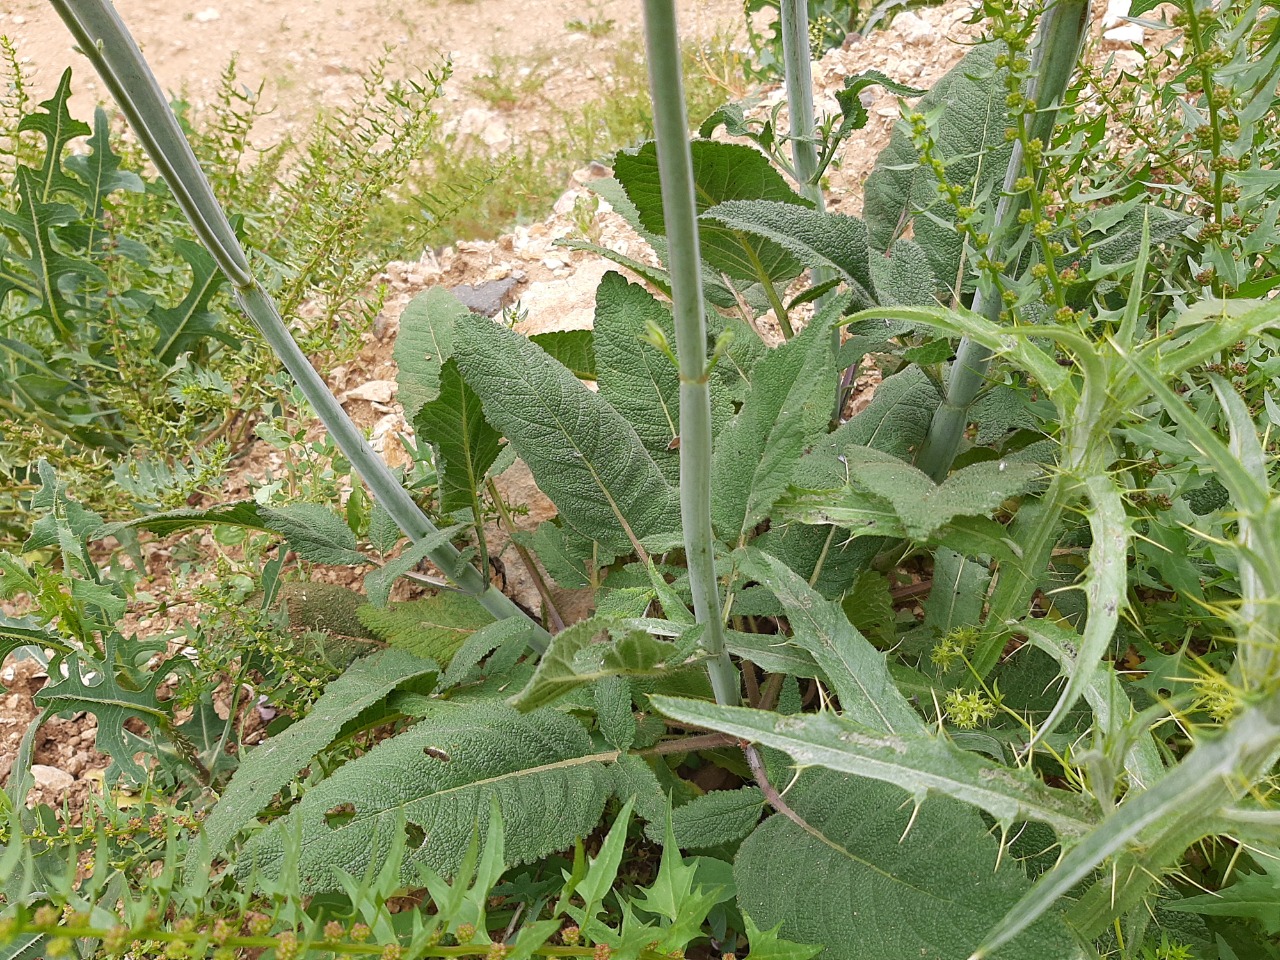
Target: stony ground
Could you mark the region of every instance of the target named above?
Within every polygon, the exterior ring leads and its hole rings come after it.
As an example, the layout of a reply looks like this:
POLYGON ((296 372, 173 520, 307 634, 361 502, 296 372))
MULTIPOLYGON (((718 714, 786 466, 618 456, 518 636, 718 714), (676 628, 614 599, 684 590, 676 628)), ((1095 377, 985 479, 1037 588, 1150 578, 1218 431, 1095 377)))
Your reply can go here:
MULTIPOLYGON (((615 20, 620 28, 634 28, 639 6, 626 0, 603 0, 585 5, 558 0, 529 0, 517 6, 500 0, 422 3, 410 13, 386 0, 311 0, 222 2, 185 12, 157 0, 118 0, 123 17, 135 26, 165 81, 207 93, 228 56, 239 49, 243 79, 269 80, 281 101, 277 132, 318 103, 339 103, 355 89, 353 69, 389 41, 401 52, 434 44, 453 53, 462 77, 484 65, 493 52, 556 42, 584 50, 596 42, 564 27, 571 19, 615 20)), ((390 263, 376 281, 387 286, 386 308, 357 359, 330 372, 330 384, 358 423, 371 428, 374 446, 395 466, 406 458, 398 438, 411 432, 395 399, 394 337, 403 306, 418 292, 441 283, 488 312, 517 301, 528 318, 517 327, 524 333, 590 327, 595 285, 611 264, 596 256, 563 248, 557 242, 586 230, 594 240, 636 258, 648 256, 641 242, 590 188, 591 181, 609 171, 593 163, 567 175, 571 185, 544 221, 520 227, 494 241, 460 242, 411 262, 390 263)), ((968 0, 955 1, 898 17, 892 30, 852 41, 814 66, 818 113, 835 111, 834 93, 848 75, 874 67, 902 82, 928 87, 960 59, 970 36, 968 0)), ((29 800, 78 807, 89 792, 100 790, 106 759, 93 749, 94 717, 79 715, 46 723, 36 743, 36 785, 29 800)), ((854 215, 861 210, 862 185, 878 152, 886 145, 899 111, 896 99, 873 87, 863 96, 872 120, 852 139, 830 177, 829 206, 854 215)), ((54 79, 50 65, 70 59, 61 26, 38 0, 10 0, 0 18, 0 32, 16 36, 20 50, 41 65, 40 83, 54 79)), ((21 737, 37 713, 30 698, 46 679, 37 664, 29 660, 5 665, 0 680, 0 780, 6 777, 21 737)), ((524 470, 512 469, 500 480, 505 498, 529 504, 533 524, 554 513, 524 470)), ((687 5, 686 20, 704 32, 731 24, 739 9, 738 0, 705 0, 687 5)), ((248 494, 255 474, 282 468, 282 455, 264 446, 244 459, 247 466, 224 490, 228 500, 248 494)), ((146 549, 151 593, 162 593, 169 584, 170 548, 158 543, 146 549)), ((512 592, 536 608, 537 596, 512 562, 512 592)), ((173 619, 139 618, 136 628, 154 634, 173 627, 173 619)), ((1125 54, 1125 36, 1098 44, 1098 56, 1125 54)), ((756 109, 765 113, 782 98, 781 90, 771 90, 756 109)), ((465 83, 452 96, 465 106, 465 83)))

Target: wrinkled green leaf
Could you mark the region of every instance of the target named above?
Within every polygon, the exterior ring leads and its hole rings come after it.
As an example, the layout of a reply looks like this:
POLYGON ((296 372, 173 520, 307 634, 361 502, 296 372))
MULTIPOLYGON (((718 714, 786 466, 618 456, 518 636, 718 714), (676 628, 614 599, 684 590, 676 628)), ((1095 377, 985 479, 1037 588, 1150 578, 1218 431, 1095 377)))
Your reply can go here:
MULTIPOLYGON (((242 756, 240 765, 203 827, 208 846, 205 856, 218 857, 228 844, 313 757, 328 745, 342 726, 407 682, 435 673, 431 664, 406 652, 389 649, 358 660, 344 673, 329 684, 305 717, 242 756)), ((186 873, 207 868, 207 860, 187 859, 186 873)))
POLYGON ((520 335, 482 318, 473 318, 454 329, 454 342, 459 371, 483 401, 486 418, 502 431, 530 469, 541 490, 554 501, 563 520, 583 535, 619 552, 630 552, 636 543, 652 537, 672 543, 680 538, 678 493, 670 486, 631 425, 605 400, 586 388, 565 368, 520 335))
POLYGON ((611 788, 610 777, 577 720, 550 710, 524 715, 492 701, 461 703, 436 701, 417 725, 350 762, 307 792, 292 811, 248 842, 236 866, 240 876, 279 877, 286 835, 301 837, 298 880, 304 892, 340 889, 335 868, 360 876, 371 864, 383 863, 395 833, 413 827, 401 872, 405 882, 412 882, 421 863, 448 877, 459 868, 475 826, 496 796, 504 826, 505 866, 529 863, 570 845, 595 828, 611 788))

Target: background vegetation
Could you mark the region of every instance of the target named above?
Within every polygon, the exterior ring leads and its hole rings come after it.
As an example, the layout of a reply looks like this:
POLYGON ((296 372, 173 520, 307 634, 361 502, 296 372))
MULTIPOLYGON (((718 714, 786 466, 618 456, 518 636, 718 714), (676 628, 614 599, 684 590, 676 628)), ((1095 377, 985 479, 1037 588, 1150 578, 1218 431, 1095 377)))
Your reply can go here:
MULTIPOLYGON (((835 115, 782 129, 782 115, 712 103, 739 83, 731 51, 680 52, 668 3, 646 0, 648 94, 628 58, 599 105, 559 124, 565 138, 493 161, 438 128, 441 74, 389 85, 375 65, 359 105, 268 156, 244 155, 259 101, 237 92, 233 66, 211 117, 197 119, 133 85, 124 91, 138 144, 67 114, 68 77, 47 103, 29 102, 13 50, 0 256, 5 460, 14 550, 0 555, 0 653, 40 657, 50 673, 9 778, 1 865, 4 957, 641 957, 1101 957, 1226 960, 1280 956, 1280 820, 1276 800, 1280 729, 1280 546, 1274 478, 1276 119, 1280 18, 1262 3, 1134 5, 1164 37, 1129 71, 1110 70, 1092 50, 1087 3, 985 0, 973 14, 984 40, 927 92, 871 71, 848 78, 835 115), (396 243, 526 214, 555 194, 557 170, 621 146, 595 188, 652 248, 657 266, 578 240, 626 268, 600 281, 593 329, 524 336, 431 288, 405 310, 396 347, 400 399, 419 439, 408 466, 393 476, 327 393, 306 359, 347 355, 376 307, 367 280, 396 243), (51 718, 91 713, 111 786, 77 815, 27 803, 34 737, 51 718), (866 185, 861 219, 824 211, 818 187, 829 165, 868 122, 860 93, 875 84, 902 98, 902 118, 866 185), (197 505, 250 434, 289 452, 289 473, 242 502, 197 505), (521 531, 495 480, 520 457, 559 515, 521 531), (150 592, 139 537, 169 537, 179 576, 150 592), (507 564, 525 569, 541 603, 521 610, 490 581, 507 564), (138 621, 184 603, 199 611, 179 635, 151 635, 138 621), (871 367, 880 381, 869 406, 850 413, 849 386, 871 367), (274 306, 309 315, 297 352, 274 306), (145 176, 144 152, 176 171, 167 187, 145 176), (207 184, 177 146, 184 133, 212 174, 207 184), (311 440, 309 406, 330 431, 311 440)), ((808 56, 829 42, 831 25, 782 0, 777 30, 753 27, 753 71, 782 75, 793 116, 806 117, 808 56)), ((105 5, 56 4, 108 78, 126 63, 105 5)), ((498 62, 478 83, 497 109, 537 84, 498 62)), ((814 10, 873 28, 892 11, 814 10)))

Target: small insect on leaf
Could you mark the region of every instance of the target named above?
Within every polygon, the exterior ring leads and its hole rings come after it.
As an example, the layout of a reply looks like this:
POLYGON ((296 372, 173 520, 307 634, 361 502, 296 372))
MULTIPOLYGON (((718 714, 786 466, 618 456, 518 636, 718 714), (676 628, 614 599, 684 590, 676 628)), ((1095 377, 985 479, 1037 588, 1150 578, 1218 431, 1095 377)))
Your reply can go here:
POLYGON ((680 436, 675 436, 666 447, 670 451, 677 451, 680 447, 680 436))
POLYGON ((445 762, 450 762, 451 758, 449 754, 443 750, 439 748, 431 746, 427 746, 423 748, 423 753, 427 756, 445 762))

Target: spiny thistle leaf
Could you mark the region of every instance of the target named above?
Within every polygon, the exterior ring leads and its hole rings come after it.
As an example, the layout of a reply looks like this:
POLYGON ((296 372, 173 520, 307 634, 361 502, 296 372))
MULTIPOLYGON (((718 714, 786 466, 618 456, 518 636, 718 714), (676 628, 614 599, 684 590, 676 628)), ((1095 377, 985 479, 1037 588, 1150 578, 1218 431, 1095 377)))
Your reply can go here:
POLYGON ((888 734, 831 712, 783 717, 769 711, 720 706, 706 702, 657 696, 650 699, 661 712, 679 721, 739 737, 787 752, 800 767, 816 766, 892 784, 921 801, 932 791, 984 810, 1006 827, 1024 819, 1047 823, 1064 837, 1082 837, 1101 817, 1095 806, 1076 794, 1050 788, 1030 772, 1008 768, 926 732, 922 727, 906 734, 888 734))
POLYGON ((752 548, 745 548, 737 554, 740 570, 772 591, 782 603, 792 630, 792 642, 809 652, 819 664, 840 701, 844 714, 874 729, 901 734, 923 731, 923 720, 897 689, 889 673, 884 655, 873 647, 852 625, 837 602, 826 600, 791 570, 775 558, 752 548))

